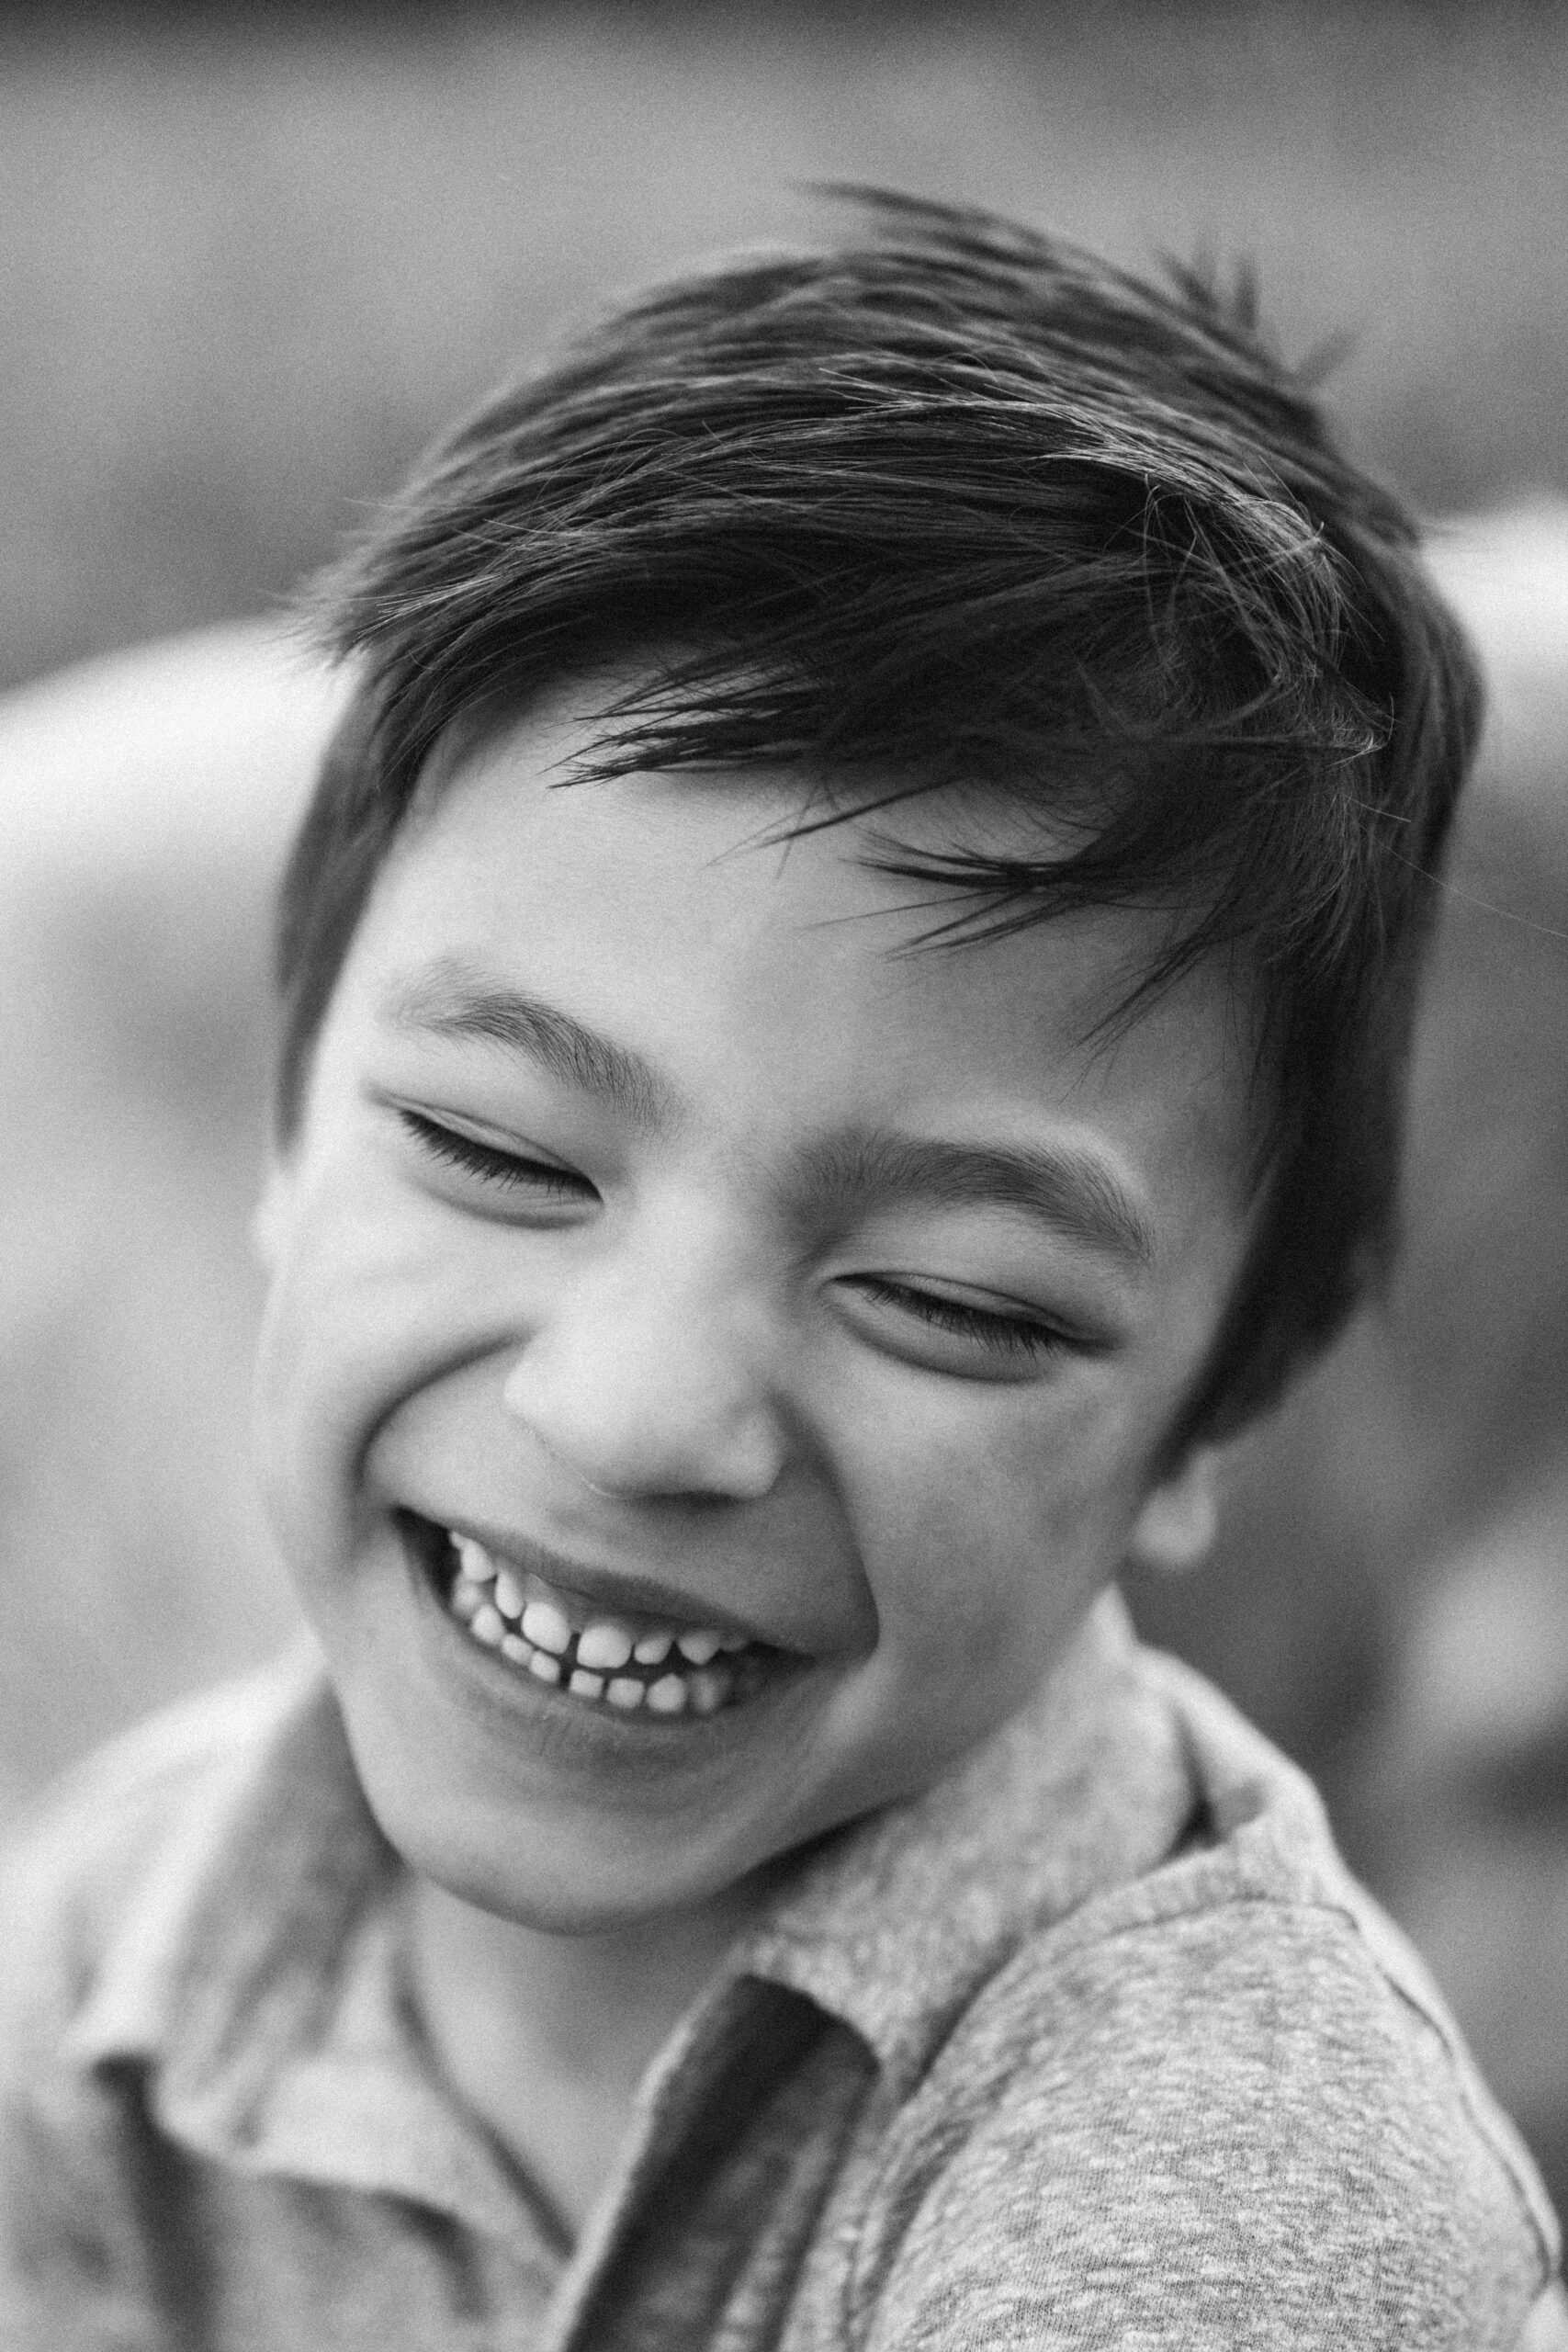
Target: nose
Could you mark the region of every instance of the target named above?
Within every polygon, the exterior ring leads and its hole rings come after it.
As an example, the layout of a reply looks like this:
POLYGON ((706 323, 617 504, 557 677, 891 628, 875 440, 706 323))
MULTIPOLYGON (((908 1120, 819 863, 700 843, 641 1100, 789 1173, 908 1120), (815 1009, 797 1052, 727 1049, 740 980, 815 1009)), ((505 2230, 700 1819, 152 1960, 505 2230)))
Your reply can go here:
POLYGON ((784 1419, 767 1375, 761 1316, 747 1307, 715 1270, 680 1264, 665 1260, 586 1273, 531 1335, 503 1385, 504 1408, 589 1487, 618 1496, 757 1501, 773 1490, 789 1451, 784 1419))

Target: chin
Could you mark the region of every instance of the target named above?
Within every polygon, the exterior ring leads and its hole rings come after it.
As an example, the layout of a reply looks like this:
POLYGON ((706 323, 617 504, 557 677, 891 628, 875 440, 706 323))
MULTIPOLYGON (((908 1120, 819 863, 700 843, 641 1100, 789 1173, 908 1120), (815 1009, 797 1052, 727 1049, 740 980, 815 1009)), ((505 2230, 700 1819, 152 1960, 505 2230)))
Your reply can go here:
POLYGON ((612 1933, 657 1917, 713 1905, 768 1865, 775 1856, 740 1849, 733 1838, 678 1834, 656 1850, 629 1825, 589 1817, 546 1818, 474 1805, 457 1792, 442 1800, 424 1775, 399 1776, 366 1793, 384 1835, 412 1871, 462 1901, 520 1926, 564 1937, 612 1933))

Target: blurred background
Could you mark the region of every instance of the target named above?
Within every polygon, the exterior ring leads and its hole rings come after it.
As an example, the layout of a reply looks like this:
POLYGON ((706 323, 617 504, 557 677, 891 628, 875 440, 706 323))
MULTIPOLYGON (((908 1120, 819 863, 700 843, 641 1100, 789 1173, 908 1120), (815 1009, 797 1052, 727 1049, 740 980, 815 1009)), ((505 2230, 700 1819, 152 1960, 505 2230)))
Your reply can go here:
POLYGON ((1568 9, 1553 6, 1167 6, 927 9, 862 5, 5 14, 0 28, 0 1818, 88 1745, 158 1701, 265 1652, 292 1623, 245 1466, 246 1378, 258 1291, 246 1250, 269 1049, 267 893, 335 691, 277 630, 286 597, 453 411, 607 294, 698 253, 832 225, 807 183, 857 177, 1017 211, 1139 264, 1166 252, 1254 257, 1280 340, 1296 356, 1348 334, 1332 396, 1348 437, 1434 518, 1434 559, 1487 654, 1495 718, 1458 855, 1416 1077, 1404 1268, 1394 1294, 1316 1374, 1237 1470, 1221 1555, 1201 1576, 1133 1594, 1146 1630, 1204 1665, 1323 1781, 1349 1855, 1425 1949, 1491 2076, 1568 2203, 1568 9))

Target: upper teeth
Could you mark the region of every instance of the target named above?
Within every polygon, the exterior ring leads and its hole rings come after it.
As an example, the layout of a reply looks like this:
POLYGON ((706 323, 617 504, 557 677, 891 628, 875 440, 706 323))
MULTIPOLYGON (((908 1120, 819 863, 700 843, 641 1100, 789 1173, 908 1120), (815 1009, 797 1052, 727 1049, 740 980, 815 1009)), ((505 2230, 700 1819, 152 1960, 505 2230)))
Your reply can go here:
POLYGON ((452 1540, 458 1555, 463 1572, 472 1582, 481 1584, 494 1579, 498 1573, 497 1566, 482 1546, 468 1536, 454 1534, 452 1540))
POLYGON ((616 1669, 626 1664, 633 1655, 633 1636, 617 1623, 595 1623, 580 1634, 578 1642, 578 1658, 581 1666, 592 1669, 616 1669))
POLYGON ((539 1679, 560 1679, 576 1638, 566 1685, 582 1699, 596 1700, 605 1691, 606 1681, 634 1662, 648 1668, 661 1665, 675 1648, 680 1654, 676 1666, 700 1670, 690 1678, 671 1672, 646 1686, 638 1679, 609 1681, 609 1698, 621 1708, 648 1704, 655 1713, 711 1712, 729 1695, 733 1679, 729 1669, 711 1664, 722 1653, 734 1653, 747 1646, 745 1636, 708 1627, 659 1629, 638 1634, 613 1619, 594 1620, 579 1631, 555 1599, 525 1593, 517 1571, 497 1562, 472 1536, 450 1534, 461 1570, 452 1591, 452 1607, 486 1647, 499 1648, 502 1643, 539 1679))
POLYGON ((536 1646, 555 1655, 563 1655, 571 1643, 571 1627, 560 1611, 552 1602, 541 1600, 531 1603, 519 1612, 523 1634, 536 1646))

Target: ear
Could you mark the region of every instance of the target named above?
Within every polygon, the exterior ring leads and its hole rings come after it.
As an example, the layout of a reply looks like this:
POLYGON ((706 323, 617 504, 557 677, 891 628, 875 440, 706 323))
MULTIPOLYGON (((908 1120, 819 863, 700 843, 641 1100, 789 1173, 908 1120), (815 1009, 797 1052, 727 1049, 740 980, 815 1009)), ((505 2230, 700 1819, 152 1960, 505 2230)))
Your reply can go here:
POLYGON ((291 1203, 292 1172, 288 1162, 277 1154, 269 1157, 262 1193, 251 1217, 249 1233, 253 1255, 267 1274, 275 1273, 281 1256, 283 1237, 291 1203))
POLYGON ((1217 1531, 1220 1448, 1199 1444, 1147 1495, 1132 1531, 1128 1546, 1129 1556, 1140 1566, 1157 1572, 1175 1573, 1196 1566, 1212 1546, 1217 1531))

